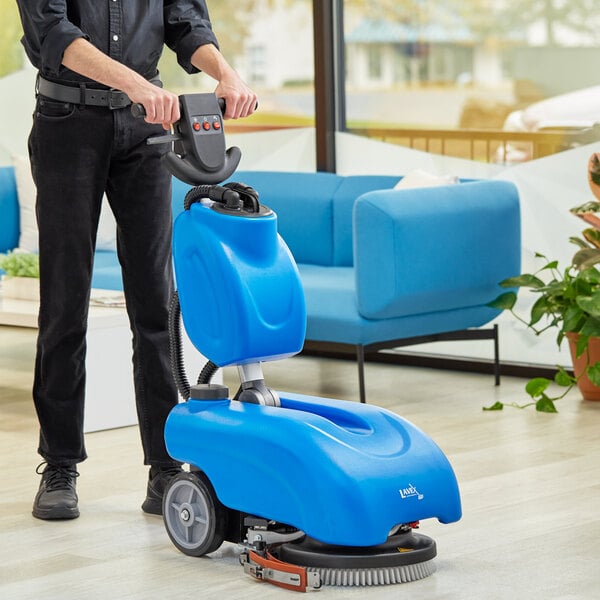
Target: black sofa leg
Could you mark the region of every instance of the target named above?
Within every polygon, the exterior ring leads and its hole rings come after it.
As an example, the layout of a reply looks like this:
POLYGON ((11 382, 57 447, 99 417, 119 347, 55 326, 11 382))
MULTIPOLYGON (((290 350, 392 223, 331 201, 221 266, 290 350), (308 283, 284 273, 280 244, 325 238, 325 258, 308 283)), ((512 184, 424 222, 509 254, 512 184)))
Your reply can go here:
POLYGON ((365 385, 364 370, 364 347, 361 345, 356 345, 356 353, 358 369, 359 388, 360 402, 362 403, 366 403, 365 385))
POLYGON ((493 327, 494 331, 494 338, 493 336, 494 344, 494 367, 495 385, 498 386, 500 385, 500 371, 499 348, 499 332, 498 325, 495 323, 493 327))

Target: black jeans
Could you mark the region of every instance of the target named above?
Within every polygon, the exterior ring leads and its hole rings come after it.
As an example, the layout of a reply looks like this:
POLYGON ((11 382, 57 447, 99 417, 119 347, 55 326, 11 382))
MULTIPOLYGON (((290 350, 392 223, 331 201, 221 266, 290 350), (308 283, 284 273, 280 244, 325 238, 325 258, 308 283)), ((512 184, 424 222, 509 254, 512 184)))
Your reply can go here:
POLYGON ((37 101, 29 147, 33 175, 37 188, 37 216, 39 231, 40 270, 40 311, 33 395, 40 426, 39 452, 46 461, 60 465, 71 465, 86 459, 83 431, 85 384, 86 331, 96 233, 103 194, 105 190, 117 223, 117 247, 133 341, 133 376, 145 464, 163 466, 174 464, 165 449, 163 430, 167 415, 177 401, 177 393, 170 370, 168 330, 168 306, 173 287, 171 252, 171 177, 158 160, 164 146, 149 146, 144 142, 149 135, 163 132, 162 128, 133 118, 128 108, 111 111, 103 107, 86 107, 50 100, 40 96, 37 101))

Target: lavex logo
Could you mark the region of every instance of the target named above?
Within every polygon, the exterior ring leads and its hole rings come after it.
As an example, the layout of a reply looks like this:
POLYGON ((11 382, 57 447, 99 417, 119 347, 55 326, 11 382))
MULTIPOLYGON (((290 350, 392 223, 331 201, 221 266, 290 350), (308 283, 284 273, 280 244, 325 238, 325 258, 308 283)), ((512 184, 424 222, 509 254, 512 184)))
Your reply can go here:
POLYGON ((424 494, 420 493, 411 483, 409 486, 405 488, 399 489, 399 493, 402 499, 410 498, 411 497, 415 497, 419 500, 422 500, 424 498, 424 494))

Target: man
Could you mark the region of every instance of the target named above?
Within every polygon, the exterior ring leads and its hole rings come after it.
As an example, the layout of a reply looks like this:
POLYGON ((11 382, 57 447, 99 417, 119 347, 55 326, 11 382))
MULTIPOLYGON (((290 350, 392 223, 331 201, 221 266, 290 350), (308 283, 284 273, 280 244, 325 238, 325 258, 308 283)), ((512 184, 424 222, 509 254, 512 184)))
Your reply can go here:
POLYGON ((226 118, 239 118, 253 113, 257 98, 220 54, 204 0, 17 0, 24 31, 23 44, 30 60, 39 71, 36 108, 28 147, 37 194, 36 209, 39 229, 40 283, 39 327, 33 393, 40 426, 39 452, 45 461, 40 486, 34 502, 33 516, 43 519, 68 519, 80 516, 76 491, 77 464, 86 458, 83 434, 85 375, 85 340, 94 248, 102 195, 105 191, 117 223, 117 245, 129 318, 133 335, 133 361, 137 411, 145 462, 150 468, 147 496, 141 508, 146 512, 161 515, 164 486, 180 468, 166 452, 163 435, 164 422, 177 397, 169 366, 167 315, 172 292, 170 175, 159 162, 165 147, 146 145, 146 139, 179 119, 178 97, 159 86, 157 64, 165 43, 176 52, 179 64, 190 74, 202 70, 217 81, 216 94, 226 99, 226 118), (142 103, 146 112, 146 121, 132 118, 130 103, 142 103))

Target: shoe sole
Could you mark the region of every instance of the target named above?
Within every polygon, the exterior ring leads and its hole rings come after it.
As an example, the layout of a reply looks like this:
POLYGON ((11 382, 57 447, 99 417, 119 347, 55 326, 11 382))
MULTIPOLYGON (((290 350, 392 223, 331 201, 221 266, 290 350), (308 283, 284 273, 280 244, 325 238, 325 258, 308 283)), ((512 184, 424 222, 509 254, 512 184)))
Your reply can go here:
POLYGON ((34 508, 32 515, 36 518, 44 520, 67 520, 74 519, 80 516, 80 513, 78 507, 71 508, 65 507, 52 507, 54 508, 44 509, 34 508))

